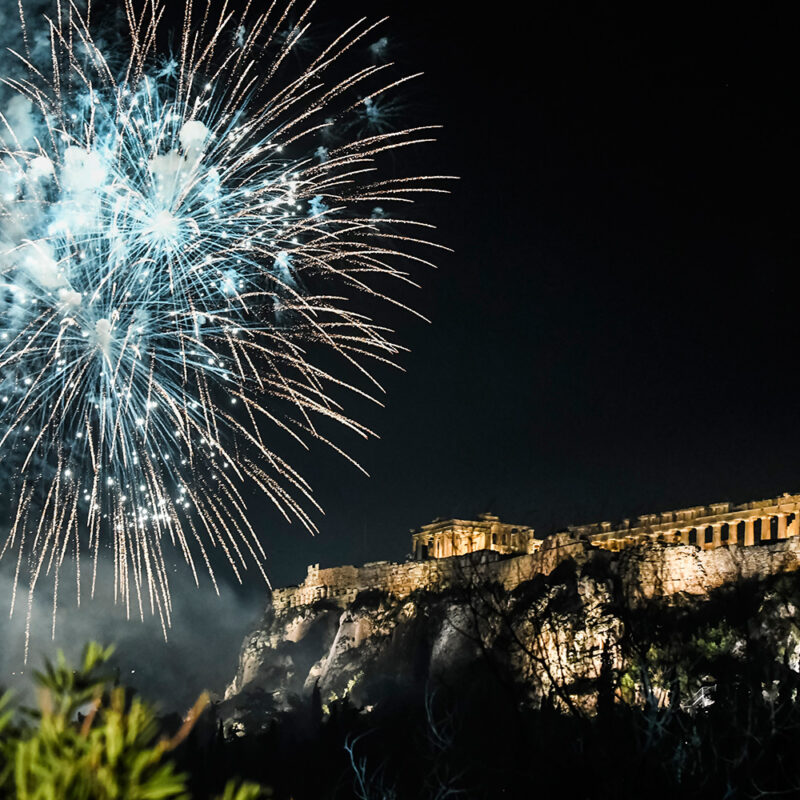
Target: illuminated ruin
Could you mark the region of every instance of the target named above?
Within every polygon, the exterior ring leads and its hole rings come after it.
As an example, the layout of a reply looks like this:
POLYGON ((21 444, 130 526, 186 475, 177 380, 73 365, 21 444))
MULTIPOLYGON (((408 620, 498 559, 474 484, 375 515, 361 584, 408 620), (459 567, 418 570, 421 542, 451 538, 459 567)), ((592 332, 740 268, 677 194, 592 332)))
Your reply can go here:
POLYGON ((506 555, 510 554, 533 553, 541 544, 541 540, 535 539, 533 527, 502 523, 497 516, 486 513, 478 515, 478 521, 471 521, 458 519, 438 520, 423 526, 417 531, 412 533, 412 552, 418 561, 428 557, 441 558, 485 550, 494 551, 506 555))
POLYGON ((319 564, 309 566, 305 580, 298 586, 275 589, 272 594, 273 606, 279 611, 327 600, 345 608, 363 590, 378 590, 399 599, 419 590, 437 591, 463 582, 470 572, 463 562, 477 560, 486 576, 510 589, 537 574, 547 574, 560 562, 598 548, 614 552, 651 543, 660 545, 658 561, 649 568, 658 570, 662 591, 695 593, 708 588, 688 579, 683 558, 693 552, 706 559, 706 551, 729 552, 734 559, 704 568, 708 585, 733 579, 733 565, 744 575, 753 576, 797 569, 800 561, 800 495, 784 494, 778 497, 743 504, 719 503, 639 516, 634 524, 629 520, 572 526, 563 531, 536 540, 533 527, 504 523, 491 514, 480 514, 478 520, 437 520, 412 532, 412 558, 405 563, 373 562, 358 566, 341 566, 320 569, 319 564), (768 552, 754 546, 782 543, 786 544, 768 552))

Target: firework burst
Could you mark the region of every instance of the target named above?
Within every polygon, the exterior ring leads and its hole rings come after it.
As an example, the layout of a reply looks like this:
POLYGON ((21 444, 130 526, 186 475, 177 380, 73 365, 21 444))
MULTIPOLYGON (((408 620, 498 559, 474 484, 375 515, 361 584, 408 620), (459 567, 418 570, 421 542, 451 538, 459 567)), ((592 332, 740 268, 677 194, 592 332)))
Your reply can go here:
POLYGON ((317 439, 344 454, 324 432, 327 419, 366 437, 370 431, 347 415, 332 395, 347 391, 368 396, 373 364, 392 361, 399 348, 357 304, 361 296, 401 305, 386 292, 386 279, 411 283, 405 264, 424 261, 415 251, 429 226, 384 211, 420 193, 441 191, 429 177, 381 178, 381 155, 431 138, 429 128, 355 135, 349 141, 323 135, 400 81, 383 77, 387 64, 342 71, 344 56, 369 43, 375 26, 361 20, 311 55, 304 47, 305 68, 286 58, 305 40, 310 6, 273 3, 266 13, 196 10, 188 2, 174 56, 159 55, 165 6, 154 0, 125 6, 130 40, 126 57, 111 56, 93 35, 92 8, 57 2, 50 18, 22 21, 17 76, 5 79, 14 94, 0 118, 0 463, 14 509, 0 557, 15 559, 13 614, 18 586, 27 586, 29 610, 36 585, 48 576, 54 583, 54 617, 61 571, 72 564, 80 603, 82 554, 92 564, 89 591, 95 592, 102 552, 112 552, 114 597, 132 614, 158 613, 165 631, 171 622, 167 553, 176 549, 195 575, 204 570, 214 579, 211 550, 222 550, 238 579, 250 563, 263 573, 264 551, 248 516, 247 498, 254 487, 267 495, 284 516, 313 529, 311 487, 270 445, 278 432, 306 445, 317 439), (312 354, 330 351, 364 380, 346 381, 312 354))

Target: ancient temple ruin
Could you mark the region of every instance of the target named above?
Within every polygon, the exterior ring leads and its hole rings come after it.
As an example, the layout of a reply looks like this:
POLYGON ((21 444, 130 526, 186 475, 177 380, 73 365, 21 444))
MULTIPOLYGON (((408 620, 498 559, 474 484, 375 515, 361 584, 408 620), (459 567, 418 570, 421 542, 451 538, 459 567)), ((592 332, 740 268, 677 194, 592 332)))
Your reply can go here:
POLYGON ((648 539, 696 546, 702 549, 712 549, 731 544, 746 546, 798 536, 800 532, 800 495, 783 494, 779 497, 736 505, 727 502, 639 516, 635 525, 627 519, 616 525, 606 522, 568 527, 569 532, 577 537, 589 539, 594 546, 616 551, 648 539))
MULTIPOLYGON (((576 538, 587 539, 595 546, 614 551, 647 540, 694 545, 702 549, 711 549, 732 544, 747 546, 800 535, 800 495, 783 494, 779 497, 736 505, 725 502, 639 516, 634 524, 627 518, 616 524, 606 521, 588 524, 568 526, 567 531, 576 538)), ((501 523, 498 517, 490 514, 479 514, 477 522, 458 519, 436 520, 412 532, 412 552, 417 560, 452 557, 482 550, 494 551, 504 555, 530 554, 536 552, 543 540, 535 538, 533 527, 501 523)))
POLYGON ((507 555, 512 554, 533 553, 541 544, 541 540, 535 539, 534 531, 532 527, 502 523, 497 516, 487 513, 477 515, 479 519, 475 521, 457 519, 437 520, 412 532, 412 552, 417 560, 428 558, 442 558, 485 550, 492 551, 507 555))

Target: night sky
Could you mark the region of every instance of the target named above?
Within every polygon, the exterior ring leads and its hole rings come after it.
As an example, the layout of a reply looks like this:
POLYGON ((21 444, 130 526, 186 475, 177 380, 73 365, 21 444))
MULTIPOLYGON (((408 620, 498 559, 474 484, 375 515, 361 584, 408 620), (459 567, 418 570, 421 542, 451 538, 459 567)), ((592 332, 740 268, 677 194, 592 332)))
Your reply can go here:
POLYGON ((413 350, 402 362, 407 374, 389 375, 387 408, 367 418, 383 438, 356 450, 372 478, 325 463, 311 469, 326 513, 315 541, 279 525, 267 531, 274 555, 272 572, 278 583, 297 581, 308 561, 334 564, 403 556, 409 548, 408 529, 443 515, 469 517, 485 509, 544 533, 568 525, 725 500, 740 502, 800 489, 797 348, 800 300, 795 289, 797 260, 796 57, 787 17, 776 8, 686 10, 673 4, 633 12, 620 4, 533 3, 525 20, 508 4, 468 14, 460 4, 416 1, 378 4, 389 13, 396 58, 426 70, 412 113, 446 126, 432 153, 433 168, 461 176, 451 198, 429 207, 441 240, 456 250, 426 275, 414 304, 433 324, 401 319, 402 340, 413 350))
MULTIPOLYGON (((442 123, 439 143, 412 157, 412 167, 459 176, 450 197, 426 201, 418 213, 439 227, 435 238, 455 251, 437 256, 438 270, 418 269, 421 290, 400 296, 432 322, 392 313, 399 340, 411 350, 399 360, 405 372, 380 372, 387 393, 384 409, 355 404, 350 410, 379 434, 380 440, 338 439, 370 473, 369 479, 330 452, 284 452, 310 481, 324 510, 315 539, 258 500, 252 514, 270 553, 267 569, 275 586, 300 582, 310 562, 325 566, 404 557, 410 546, 409 530, 437 518, 492 511, 507 521, 532 525, 543 534, 564 526, 726 500, 741 502, 800 490, 799 374, 796 363, 800 305, 797 284, 796 44, 786 5, 696 7, 548 2, 521 4, 488 4, 475 13, 462 3, 421 0, 364 3, 321 1, 319 15, 335 28, 363 11, 373 18, 388 14, 389 53, 405 70, 427 73, 403 93, 404 109, 397 124, 442 123)), ((256 574, 218 605, 206 590, 180 600, 176 625, 184 628, 171 645, 150 652, 193 691, 230 677, 239 643, 266 599, 256 574), (188 679, 182 662, 194 646, 207 651, 188 679)))

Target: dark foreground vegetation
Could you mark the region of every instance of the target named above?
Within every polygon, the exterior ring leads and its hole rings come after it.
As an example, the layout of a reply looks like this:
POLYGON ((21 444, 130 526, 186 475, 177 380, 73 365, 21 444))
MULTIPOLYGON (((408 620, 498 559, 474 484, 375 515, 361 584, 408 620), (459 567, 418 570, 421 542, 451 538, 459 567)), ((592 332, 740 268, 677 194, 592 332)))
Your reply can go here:
POLYGON ((115 685, 103 672, 107 653, 92 645, 78 671, 58 662, 39 675, 39 709, 31 713, 4 707, 0 768, 0 796, 26 798, 227 798, 334 798, 368 800, 468 797, 649 798, 744 798, 800 796, 800 619, 800 582, 794 575, 763 582, 746 582, 718 591, 710 601, 666 607, 644 606, 626 615, 622 658, 608 650, 596 679, 569 689, 570 707, 565 706, 563 686, 534 709, 524 688, 509 681, 491 653, 459 674, 414 685, 387 685, 374 708, 355 708, 346 697, 324 705, 317 692, 278 714, 258 733, 226 740, 213 708, 203 709, 203 698, 186 720, 156 719, 143 702, 115 685))
MULTIPOLYGON (((152 708, 117 684, 107 666, 112 650, 92 643, 85 648, 81 664, 77 669, 70 668, 60 652, 56 664, 47 663, 44 671, 35 673, 37 708, 13 708, 9 694, 3 695, 0 708, 0 796, 28 800, 152 800, 187 797, 187 776, 177 770, 173 755, 181 746, 186 747, 188 738, 208 703, 207 695, 202 696, 177 730, 171 733, 158 721, 152 708)), ((219 795, 220 800, 254 800, 264 795, 260 787, 251 783, 229 781, 219 795)))

